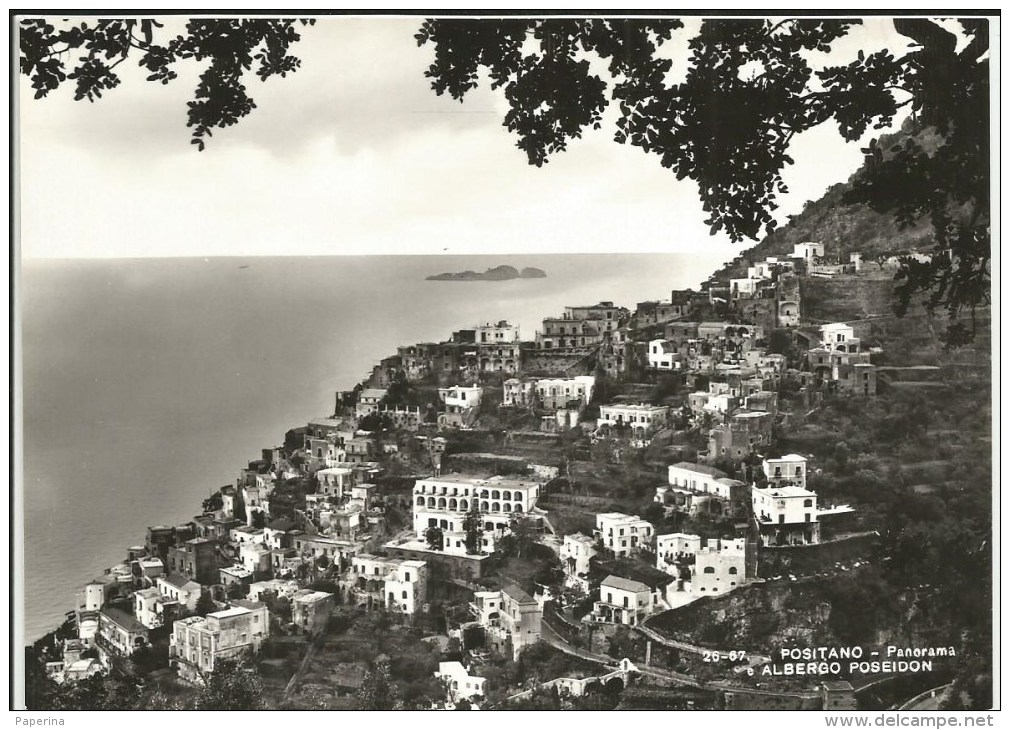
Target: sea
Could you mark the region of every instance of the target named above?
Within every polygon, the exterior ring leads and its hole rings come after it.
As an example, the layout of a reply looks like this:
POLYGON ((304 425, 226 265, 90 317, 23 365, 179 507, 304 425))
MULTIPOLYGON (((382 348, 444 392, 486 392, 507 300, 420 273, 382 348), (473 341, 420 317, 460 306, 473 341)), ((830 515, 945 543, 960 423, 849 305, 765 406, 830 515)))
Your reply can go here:
POLYGON ((349 389, 370 374, 371 366, 403 344, 448 339, 454 330, 503 319, 520 324, 522 339, 532 339, 543 317, 559 314, 565 306, 611 301, 633 309, 638 301, 668 298, 671 290, 695 287, 723 262, 714 253, 695 255, 678 254, 471 256, 415 256, 26 260, 21 273, 24 469, 24 639, 30 643, 58 625, 72 607, 79 587, 125 557, 127 548, 143 542, 147 525, 181 523, 199 513, 202 499, 237 477, 238 470, 268 447, 280 444, 287 430, 333 412, 335 391, 349 389), (425 281, 426 275, 467 270, 481 271, 502 264, 543 268, 548 278, 501 281, 425 281))

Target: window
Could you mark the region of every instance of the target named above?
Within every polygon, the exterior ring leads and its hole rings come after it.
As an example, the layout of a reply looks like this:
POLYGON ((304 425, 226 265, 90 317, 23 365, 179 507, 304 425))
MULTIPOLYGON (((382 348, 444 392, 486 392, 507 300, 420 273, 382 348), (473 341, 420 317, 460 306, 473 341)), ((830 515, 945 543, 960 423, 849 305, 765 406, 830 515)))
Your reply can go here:
POLYGON ((405 599, 407 598, 407 591, 402 591, 402 598, 405 599))

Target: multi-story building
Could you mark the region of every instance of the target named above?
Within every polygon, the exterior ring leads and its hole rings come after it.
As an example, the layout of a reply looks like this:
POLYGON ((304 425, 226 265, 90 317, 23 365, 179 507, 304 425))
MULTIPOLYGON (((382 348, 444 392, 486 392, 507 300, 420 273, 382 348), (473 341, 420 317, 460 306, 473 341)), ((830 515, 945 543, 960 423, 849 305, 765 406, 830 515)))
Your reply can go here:
POLYGON ((788 454, 781 457, 764 459, 762 467, 767 481, 768 486, 774 487, 785 486, 797 486, 805 489, 807 484, 806 478, 807 472, 807 459, 797 454, 788 454))
POLYGON ((595 537, 602 541, 604 547, 614 553, 615 557, 626 557, 634 554, 644 548, 649 548, 654 532, 653 525, 637 516, 614 512, 597 514, 595 537))
POLYGON ((858 353, 860 349, 860 339, 854 336, 854 328, 844 323, 831 323, 820 326, 821 347, 829 350, 850 353, 858 353))
POLYGON ((349 466, 333 466, 316 472, 319 493, 340 501, 349 494, 356 481, 356 471, 349 466))
POLYGON ((366 388, 360 391, 355 407, 355 415, 360 418, 378 411, 380 403, 387 393, 387 390, 383 388, 366 388))
POLYGON ((672 596, 677 592, 692 594, 692 598, 708 595, 727 592, 746 583, 746 539, 704 539, 696 535, 677 533, 657 536, 657 567, 678 579, 667 589, 672 603, 682 603, 672 596))
POLYGON ((171 615, 172 608, 176 603, 164 597, 156 586, 134 592, 133 597, 134 615, 140 623, 150 630, 164 625, 166 618, 166 614, 171 615))
POLYGON ((752 488, 753 514, 759 528, 762 544, 766 546, 805 545, 818 543, 820 538, 820 527, 818 519, 817 494, 800 486, 781 486, 761 489, 756 487, 752 488))
POLYGON ((655 339, 648 342, 648 365, 650 369, 665 371, 671 371, 680 369, 681 363, 677 348, 674 344, 664 339, 655 339))
POLYGON ((493 552, 493 540, 504 533, 515 516, 529 513, 535 505, 543 483, 536 480, 528 480, 498 476, 487 478, 453 474, 416 480, 413 490, 413 514, 414 528, 418 539, 424 539, 428 528, 437 527, 443 531, 444 550, 451 552, 466 552, 466 536, 463 523, 468 512, 475 510, 480 511, 484 529, 482 544, 483 552, 493 552))
POLYGON ((391 612, 414 615, 427 600, 429 573, 427 563, 421 560, 394 558, 366 553, 353 556, 351 563, 350 576, 353 581, 352 593, 358 606, 368 609, 382 607, 391 612))
POLYGON ((542 407, 549 410, 564 408, 575 400, 583 407, 590 403, 595 385, 595 376, 576 376, 572 378, 543 378, 536 381, 536 393, 542 407))
POLYGON ((503 398, 502 405, 506 407, 524 407, 530 405, 536 392, 536 381, 529 379, 523 380, 516 378, 512 378, 504 381, 503 386, 503 398))
POLYGON ((201 682, 206 675, 213 671, 218 661, 222 659, 234 659, 258 653, 261 644, 269 635, 269 613, 266 606, 248 601, 235 601, 231 608, 211 613, 204 617, 197 616, 175 621, 169 647, 170 665, 177 668, 180 677, 188 681, 201 682))
POLYGON ((107 666, 113 657, 126 657, 149 644, 149 637, 148 628, 133 616, 116 607, 103 608, 99 613, 98 631, 94 641, 104 662, 107 666))
POLYGON ((588 584, 587 577, 589 570, 591 558, 597 554, 594 538, 580 533, 565 535, 562 544, 560 558, 566 574, 566 583, 581 585, 585 588, 588 584))
POLYGON ((439 662, 439 668, 435 675, 446 686, 447 696, 450 702, 456 703, 463 699, 470 701, 475 701, 483 698, 485 678, 469 674, 466 668, 459 661, 439 662))
POLYGON ((332 609, 335 604, 335 595, 330 593, 305 589, 295 593, 291 602, 293 624, 299 632, 310 635, 316 635, 326 630, 332 609))
POLYGON ((479 407, 481 401, 482 391, 481 387, 477 386, 457 386, 446 388, 440 388, 438 392, 439 398, 448 413, 459 413, 470 409, 479 407))
POLYGON ((512 343, 518 342, 520 339, 519 327, 503 320, 496 323, 487 323, 480 325, 474 326, 474 339, 477 344, 512 343))
POLYGON ((178 573, 202 585, 212 585, 218 582, 218 568, 215 542, 204 538, 194 538, 185 542, 181 545, 172 546, 168 551, 166 566, 168 573, 178 573))
POLYGON ((669 417, 669 407, 643 404, 610 404, 600 406, 600 415, 597 421, 597 427, 629 428, 634 438, 645 438, 656 430, 667 425, 669 417))
POLYGON ((586 618, 593 621, 629 625, 637 625, 650 616, 659 605, 659 591, 653 589, 641 582, 621 577, 610 575, 601 582, 599 598, 594 605, 593 613, 586 618))
POLYGON ((181 613, 190 613, 194 612, 202 592, 202 586, 180 574, 170 574, 157 579, 157 587, 162 596, 169 600, 177 602, 181 613))
POLYGON ((686 462, 679 462, 668 467, 668 476, 669 486, 657 488, 655 501, 675 507, 679 511, 695 514, 701 513, 718 516, 741 516, 746 514, 749 496, 748 487, 744 482, 730 478, 726 473, 711 466, 686 462))
POLYGON ((478 591, 474 593, 474 600, 470 607, 480 625, 484 627, 489 643, 498 651, 511 654, 516 659, 524 647, 535 643, 541 639, 542 608, 535 600, 519 587, 513 584, 507 584, 499 591, 478 591))

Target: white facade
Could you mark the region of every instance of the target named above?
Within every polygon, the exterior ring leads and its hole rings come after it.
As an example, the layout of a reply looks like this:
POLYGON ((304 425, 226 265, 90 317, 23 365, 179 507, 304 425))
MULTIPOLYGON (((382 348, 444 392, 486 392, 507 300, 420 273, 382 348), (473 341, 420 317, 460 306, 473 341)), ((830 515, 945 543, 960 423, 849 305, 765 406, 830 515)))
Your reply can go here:
POLYGON ((637 432, 645 432, 665 426, 669 416, 669 408, 665 406, 660 406, 637 404, 609 404, 600 407, 600 416, 597 422, 597 427, 608 426, 626 426, 637 432))
POLYGON ((499 476, 485 478, 454 474, 417 480, 413 489, 413 517, 415 533, 422 541, 429 527, 437 527, 443 531, 444 549, 448 552, 465 553, 465 535, 463 523, 467 513, 475 509, 480 511, 484 528, 485 552, 493 552, 494 533, 502 534, 515 516, 529 513, 535 505, 543 482, 516 479, 499 476))
POLYGON ((733 497, 733 488, 743 484, 743 482, 731 479, 723 472, 712 467, 684 462, 668 466, 668 483, 673 487, 697 493, 709 494, 727 500, 733 497))
POLYGON ((609 576, 601 582, 599 599, 594 605, 593 618, 598 621, 631 625, 637 625, 650 616, 658 606, 659 594, 644 583, 614 576, 609 576))
POLYGON ((290 600, 300 589, 297 582, 293 580, 286 580, 272 579, 270 580, 260 581, 250 584, 247 598, 251 601, 260 602, 264 593, 271 593, 280 598, 286 598, 290 600))
POLYGON ((469 674, 465 667, 459 661, 439 662, 439 669, 434 675, 445 683, 449 699, 453 702, 458 702, 461 698, 469 701, 483 697, 485 678, 469 674))
POLYGON ((378 411, 380 401, 385 397, 387 393, 386 389, 371 388, 367 388, 362 390, 359 394, 355 409, 355 415, 359 418, 378 411))
POLYGON ((331 467, 316 472, 316 477, 318 481, 319 492, 324 495, 341 499, 348 494, 356 482, 356 474, 354 470, 348 467, 331 467))
POLYGON ((200 681, 202 675, 212 672, 218 659, 237 657, 258 652, 260 646, 269 634, 269 613, 265 606, 250 607, 236 606, 231 608, 209 614, 205 617, 192 617, 175 622, 170 640, 170 659, 179 669, 181 676, 191 681, 200 681))
POLYGON ((816 258, 823 258, 825 254, 825 247, 823 243, 807 242, 794 244, 792 258, 800 258, 808 262, 812 262, 816 258))
POLYGON ((754 514, 760 521, 775 524, 800 524, 818 522, 817 494, 801 487, 791 486, 760 489, 753 487, 752 492, 754 514))
POLYGON ((589 571, 590 559, 596 554, 595 541, 592 537, 579 533, 564 536, 560 554, 560 558, 567 575, 576 578, 586 575, 589 571))
POLYGON ((541 402, 548 408, 561 407, 573 400, 579 400, 583 406, 590 403, 595 385, 595 376, 577 376, 573 378, 537 379, 536 384, 536 392, 541 402))
POLYGON ((176 601, 190 613, 195 610, 203 588, 199 584, 180 575, 176 574, 158 578, 156 584, 159 591, 166 599, 176 601))
POLYGON ((831 323, 820 326, 822 347, 834 350, 839 344, 845 344, 854 339, 854 328, 844 323, 831 323))
POLYGON ((653 530, 651 523, 638 517, 621 513, 603 513, 597 515, 597 522, 596 535, 602 540, 604 547, 613 552, 616 557, 625 557, 650 546, 653 530))
POLYGON ((457 386, 446 388, 440 388, 438 392, 440 400, 446 407, 449 412, 461 412, 470 408, 475 408, 479 406, 481 401, 482 389, 478 386, 457 386))
POLYGON ((163 625, 164 619, 163 611, 167 601, 156 587, 151 587, 134 593, 133 597, 134 609, 134 614, 138 621, 147 628, 152 629, 163 625))
POLYGON ((648 365, 650 369, 670 371, 679 368, 679 361, 676 350, 672 344, 664 339, 655 339, 648 342, 648 365))
POLYGON ((685 602, 674 596, 675 591, 693 594, 691 598, 727 592, 744 584, 746 573, 746 540, 742 538, 730 540, 712 539, 707 541, 696 535, 677 533, 657 536, 657 567, 678 578, 677 582, 671 585, 668 594, 673 604, 681 604, 685 602), (682 567, 687 569, 689 577, 685 580, 682 567))
POLYGON ((513 378, 504 381, 503 386, 503 406, 508 407, 520 407, 529 405, 536 388, 536 383, 532 380, 521 380, 517 378, 513 378))
POLYGON ((805 489, 807 484, 807 459, 797 454, 789 454, 778 458, 766 458, 763 462, 763 470, 769 486, 780 486, 793 485, 805 489))
POLYGON ((475 339, 478 344, 499 343, 507 343, 518 342, 520 338, 519 327, 506 321, 501 321, 495 324, 489 323, 475 326, 475 339))

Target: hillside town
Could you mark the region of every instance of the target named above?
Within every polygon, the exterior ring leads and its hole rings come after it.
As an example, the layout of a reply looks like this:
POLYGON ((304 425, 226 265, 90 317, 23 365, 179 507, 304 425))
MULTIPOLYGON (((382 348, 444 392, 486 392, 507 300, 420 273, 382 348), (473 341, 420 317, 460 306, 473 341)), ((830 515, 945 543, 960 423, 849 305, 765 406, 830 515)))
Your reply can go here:
MULTIPOLYGON (((851 579, 879 557, 880 531, 856 497, 825 487, 835 462, 789 438, 835 403, 857 415, 890 388, 931 378, 925 366, 905 365, 880 333, 885 314, 835 321, 820 318, 804 296, 817 281, 890 285, 898 257, 867 263, 856 253, 843 260, 822 243, 802 242, 780 255, 739 262, 737 276, 709 279, 698 291, 674 289, 664 301, 573 303, 528 334, 508 320, 473 324, 438 342, 404 343, 350 390, 238 471, 235 481, 210 493, 199 514, 181 525, 151 525, 117 564, 82 586, 66 624, 43 645, 47 678, 64 687, 98 676, 127 675, 172 697, 198 691, 222 667, 250 667, 276 707, 352 708, 398 686, 397 706, 421 709, 544 707, 548 697, 563 707, 853 709, 867 678, 848 672, 782 677, 774 673, 777 646, 744 644, 718 628, 731 601, 776 595, 756 609, 755 623, 789 610, 811 585, 851 579)), ((819 626, 795 626, 792 644, 824 638, 819 626)))

